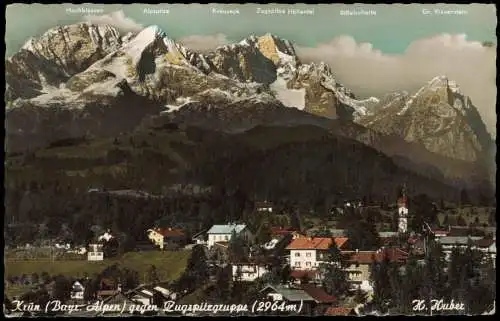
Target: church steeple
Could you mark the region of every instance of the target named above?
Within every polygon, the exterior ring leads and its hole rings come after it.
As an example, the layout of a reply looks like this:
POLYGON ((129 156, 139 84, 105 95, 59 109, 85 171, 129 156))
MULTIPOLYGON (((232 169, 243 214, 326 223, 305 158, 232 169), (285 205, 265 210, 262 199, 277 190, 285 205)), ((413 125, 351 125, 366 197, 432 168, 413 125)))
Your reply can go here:
POLYGON ((406 187, 406 182, 402 187, 400 191, 400 193, 397 204, 398 204, 398 208, 405 207, 407 208, 408 204, 407 200, 406 187))
POLYGON ((401 233, 406 233, 407 229, 408 207, 408 203, 406 191, 406 185, 405 183, 401 189, 400 194, 400 195, 397 202, 399 219, 398 230, 401 233))

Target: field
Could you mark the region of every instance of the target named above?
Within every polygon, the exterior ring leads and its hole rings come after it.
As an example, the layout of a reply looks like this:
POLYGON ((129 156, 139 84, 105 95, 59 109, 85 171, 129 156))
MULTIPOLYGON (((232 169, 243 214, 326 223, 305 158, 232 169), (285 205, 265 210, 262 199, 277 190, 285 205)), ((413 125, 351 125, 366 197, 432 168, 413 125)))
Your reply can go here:
POLYGON ((71 260, 62 260, 50 261, 49 259, 31 260, 11 260, 7 259, 5 262, 5 277, 14 276, 19 276, 23 274, 29 275, 35 272, 39 274, 46 271, 50 275, 54 275, 61 274, 70 277, 81 277, 86 274, 91 277, 96 273, 100 273, 107 267, 116 263, 120 267, 138 271, 141 283, 151 265, 155 265, 157 270, 158 275, 161 281, 170 281, 179 277, 185 269, 191 251, 187 250, 182 251, 161 251, 139 252, 132 252, 126 253, 120 258, 101 261, 71 260))

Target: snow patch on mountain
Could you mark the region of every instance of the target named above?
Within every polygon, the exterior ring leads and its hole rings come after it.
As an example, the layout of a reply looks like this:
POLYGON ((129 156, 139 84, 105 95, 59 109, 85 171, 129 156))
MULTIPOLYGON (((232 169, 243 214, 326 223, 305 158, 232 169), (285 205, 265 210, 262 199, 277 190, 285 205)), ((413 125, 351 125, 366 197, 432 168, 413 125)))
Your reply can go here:
POLYGON ((301 110, 305 109, 306 100, 305 98, 306 92, 305 88, 297 89, 287 89, 287 81, 281 77, 278 77, 276 81, 270 85, 270 89, 276 93, 276 97, 284 106, 297 108, 301 110))
POLYGON ((190 97, 180 97, 176 99, 176 103, 178 104, 173 105, 169 104, 164 106, 168 109, 161 112, 160 113, 160 114, 169 113, 176 111, 189 104, 192 103, 199 102, 195 100, 194 100, 190 97))

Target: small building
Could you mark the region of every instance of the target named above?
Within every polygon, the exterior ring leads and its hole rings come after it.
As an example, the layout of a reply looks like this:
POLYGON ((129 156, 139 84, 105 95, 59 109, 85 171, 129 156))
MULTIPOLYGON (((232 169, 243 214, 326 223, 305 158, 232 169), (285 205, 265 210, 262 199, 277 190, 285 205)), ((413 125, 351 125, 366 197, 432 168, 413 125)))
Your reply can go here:
POLYGON ((98 239, 99 242, 108 242, 113 238, 115 237, 111 234, 110 230, 107 230, 104 234, 99 236, 98 239))
POLYGON ((445 236, 447 237, 442 237, 437 240, 441 245, 446 260, 450 260, 451 253, 454 247, 465 248, 470 245, 473 246, 475 242, 484 238, 480 236, 445 236))
POLYGON ((484 238, 473 242, 473 246, 487 255, 493 260, 493 264, 495 264, 496 258, 496 243, 495 239, 491 238, 484 238))
POLYGON ((336 300, 336 298, 327 294, 323 289, 312 284, 306 284, 304 285, 295 286, 285 285, 267 285, 259 292, 266 298, 271 301, 283 301, 287 304, 295 304, 303 306, 301 314, 310 315, 322 315, 328 306, 332 305, 336 300))
POLYGON ((192 238, 193 243, 201 245, 206 245, 207 243, 207 230, 203 230, 193 235, 192 238))
POLYGON ((261 277, 265 274, 269 272, 266 265, 257 263, 232 263, 232 269, 233 281, 239 280, 245 282, 252 282, 261 277))
POLYGON ((168 300, 175 300, 176 296, 174 292, 166 288, 159 286, 143 286, 130 291, 129 290, 128 297, 134 301, 139 302, 144 305, 151 305, 155 304, 155 297, 164 302, 168 300))
POLYGON ((386 248, 384 249, 380 249, 376 251, 342 251, 342 254, 347 256, 348 260, 351 264, 346 269, 349 273, 349 280, 354 288, 358 288, 366 290, 370 288, 370 283, 371 267, 374 262, 380 262, 387 258, 390 262, 405 263, 410 254, 398 248, 386 248))
POLYGON ((89 250, 87 251, 87 255, 88 261, 100 261, 104 260, 103 244, 89 244, 89 250))
POLYGON ((269 212, 269 213, 273 212, 273 203, 266 201, 258 201, 260 202, 255 202, 255 210, 258 212, 269 212))
POLYGON ((85 288, 80 281, 75 281, 72 286, 71 295, 70 293, 70 298, 74 300, 83 300, 85 288))
POLYGON ((116 293, 121 292, 121 285, 114 281, 113 279, 109 278, 101 278, 99 286, 99 290, 97 291, 97 295, 98 299, 104 300, 109 297, 114 296, 116 293))
POLYGON ((313 305, 315 301, 307 292, 302 289, 297 287, 293 287, 286 285, 266 285, 260 292, 261 296, 265 299, 272 301, 282 301, 287 304, 296 304, 298 308, 301 304, 303 307, 301 313, 307 315, 311 315, 313 310, 313 305))
POLYGON ((216 242, 229 242, 234 232, 236 235, 241 236, 248 242, 253 241, 253 234, 248 228, 245 224, 227 224, 225 225, 214 225, 209 229, 207 233, 208 237, 207 245, 210 249, 216 242))
POLYGON ((147 230, 148 237, 152 242, 154 244, 163 250, 174 245, 179 246, 183 246, 187 244, 187 239, 185 234, 182 229, 170 228, 155 228, 147 230))

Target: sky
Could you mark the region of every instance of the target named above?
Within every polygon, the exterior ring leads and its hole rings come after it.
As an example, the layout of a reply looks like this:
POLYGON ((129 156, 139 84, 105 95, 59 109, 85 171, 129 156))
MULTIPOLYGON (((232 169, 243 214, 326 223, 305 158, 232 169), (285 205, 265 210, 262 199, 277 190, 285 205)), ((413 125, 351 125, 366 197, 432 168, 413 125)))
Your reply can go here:
POLYGON ((84 21, 112 24, 124 32, 135 31, 153 24, 160 26, 169 37, 180 42, 193 49, 207 51, 224 44, 238 41, 252 34, 259 35, 270 33, 292 41, 302 62, 324 61, 330 65, 338 80, 360 97, 373 96, 379 97, 391 91, 402 90, 413 92, 437 75, 445 75, 456 81, 477 107, 490 132, 496 135, 496 48, 487 48, 481 44, 486 41, 496 43, 496 9, 493 4, 439 5, 412 4, 368 5, 282 5, 236 4, 232 5, 170 4, 156 5, 139 4, 125 5, 69 5, 13 4, 6 8, 6 56, 12 55, 31 37, 39 36, 52 27, 84 21), (295 15, 287 14, 261 14, 266 9, 302 9, 314 14, 295 15), (212 9, 238 10, 239 14, 215 14, 212 9), (373 15, 341 15, 346 9, 350 12, 370 11, 373 15), (461 14, 441 14, 434 9, 449 10, 459 10, 461 14), (87 12, 79 12, 77 8, 84 8, 87 12), (95 14, 87 13, 91 8, 95 14), (154 9, 163 11, 151 13, 154 9))

